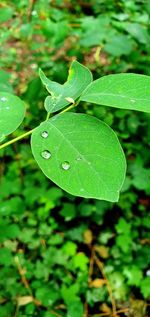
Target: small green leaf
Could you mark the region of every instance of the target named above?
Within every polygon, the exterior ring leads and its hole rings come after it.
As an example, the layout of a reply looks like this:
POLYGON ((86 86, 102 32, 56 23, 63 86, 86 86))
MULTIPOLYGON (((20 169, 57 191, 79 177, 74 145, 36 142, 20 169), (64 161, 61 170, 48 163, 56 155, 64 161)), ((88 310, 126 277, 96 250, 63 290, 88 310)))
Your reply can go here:
POLYGON ((10 250, 4 247, 0 249, 0 265, 10 266, 12 262, 12 255, 10 250))
POLYGON ((125 109, 141 111, 150 112, 150 77, 145 75, 131 74, 117 74, 105 76, 91 83, 83 93, 80 98, 81 100, 107 106, 125 109))
POLYGON ((68 304, 67 317, 82 317, 84 313, 83 304, 81 301, 81 300, 78 296, 78 301, 77 299, 74 303, 73 301, 69 306, 68 304))
POLYGON ((124 280, 124 279, 123 275, 119 272, 110 272, 112 273, 108 275, 108 276, 112 290, 114 296, 116 300, 125 300, 128 292, 128 288, 124 280))
POLYGON ((59 297, 58 291, 57 293, 56 290, 51 284, 49 287, 44 285, 44 286, 36 290, 36 298, 42 302, 43 304, 43 305, 47 306, 51 306, 56 302, 59 297))
POLYGON ((82 252, 80 252, 74 256, 73 259, 73 268, 77 269, 81 269, 80 270, 85 272, 87 269, 87 265, 89 261, 88 257, 82 252))
POLYGON ((44 122, 38 127, 34 131, 32 135, 31 144, 34 157, 44 174, 59 186, 71 194, 87 198, 94 198, 106 200, 114 202, 118 200, 121 187, 125 177, 126 165, 124 154, 117 138, 115 134, 111 128, 96 118, 85 114, 67 113, 66 113, 55 116, 49 120, 44 122))
POLYGON ((11 133, 16 130, 23 120, 25 113, 25 105, 23 101, 18 97, 5 92, 0 92, 0 139, 1 139, 11 133))
POLYGON ((125 234, 125 232, 128 236, 131 230, 131 224, 127 222, 124 218, 121 217, 118 222, 118 223, 115 227, 118 234, 125 234))
POLYGON ((144 297, 145 298, 149 298, 150 296, 150 276, 148 276, 144 278, 141 282, 141 292, 144 297))
POLYGON ((142 272, 138 266, 134 265, 131 266, 127 267, 124 268, 123 272, 127 279, 127 283, 128 285, 139 286, 141 285, 142 277, 143 279, 142 272))
POLYGON ((42 70, 38 71, 42 82, 45 86, 51 96, 48 96, 45 101, 45 108, 47 111, 52 113, 57 111, 63 108, 69 104, 74 102, 81 94, 85 89, 92 81, 92 75, 88 68, 87 68, 76 61, 73 61, 71 65, 69 70, 69 74, 66 82, 62 85, 48 79, 45 75, 42 70))

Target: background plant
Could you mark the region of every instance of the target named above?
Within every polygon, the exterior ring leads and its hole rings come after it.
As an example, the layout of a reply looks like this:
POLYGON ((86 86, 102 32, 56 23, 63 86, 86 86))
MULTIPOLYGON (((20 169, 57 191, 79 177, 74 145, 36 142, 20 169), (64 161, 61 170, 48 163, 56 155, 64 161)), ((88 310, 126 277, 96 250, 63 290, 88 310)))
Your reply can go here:
MULTIPOLYGON (((118 309, 129 309, 128 316, 133 309, 135 314, 146 315, 144 302, 149 296, 149 221, 148 217, 150 184, 149 161, 149 115, 145 114, 97 106, 91 108, 84 102, 79 111, 94 115, 103 120, 115 129, 123 145, 128 162, 127 178, 119 202, 114 205, 110 203, 91 200, 84 200, 70 196, 49 182, 41 173, 34 162, 28 144, 26 140, 5 149, 5 154, 1 151, 1 166, 0 204, 1 222, 0 226, 1 238, 1 307, 1 314, 5 317, 16 313, 20 316, 52 316, 56 314, 63 316, 76 314, 82 317, 82 311, 88 311, 87 315, 94 316, 103 312, 109 312, 110 302, 102 274, 99 270, 95 259, 92 273, 89 274, 89 264, 93 258, 93 250, 104 265, 105 271, 109 280, 118 309), (37 302, 31 299, 31 291, 37 302), (24 296, 29 296, 26 302, 24 296)), ((149 74, 149 44, 148 37, 142 44, 139 33, 136 37, 131 29, 136 22, 149 35, 148 27, 149 21, 149 4, 141 2, 121 1, 120 4, 97 2, 88 6, 78 3, 62 9, 60 3, 50 4, 46 1, 36 1, 31 11, 26 1, 14 2, 2 2, 1 9, 7 9, 7 19, 1 23, 1 64, 2 68, 1 79, 2 90, 12 93, 14 91, 25 100, 27 107, 27 116, 21 128, 14 133, 14 137, 20 136, 22 129, 27 131, 45 119, 45 113, 43 109, 43 102, 46 96, 37 75, 37 70, 40 65, 50 79, 63 83, 67 76, 68 63, 74 56, 90 68, 94 74, 94 80, 102 75, 117 72, 132 72, 149 74), (91 29, 94 35, 100 19, 106 29, 103 17, 107 15, 109 22, 105 34, 112 31, 124 36, 122 43, 127 39, 134 42, 131 50, 124 54, 125 48, 118 56, 106 48, 106 37, 94 43, 84 44, 84 40, 88 38, 84 31, 91 29), (30 35, 27 40, 26 32, 27 28, 30 35), (127 22, 130 26, 127 31, 126 26, 127 22)), ((110 46, 112 37, 107 41, 110 46)), ((113 45, 113 49, 117 49, 118 45, 113 45)))

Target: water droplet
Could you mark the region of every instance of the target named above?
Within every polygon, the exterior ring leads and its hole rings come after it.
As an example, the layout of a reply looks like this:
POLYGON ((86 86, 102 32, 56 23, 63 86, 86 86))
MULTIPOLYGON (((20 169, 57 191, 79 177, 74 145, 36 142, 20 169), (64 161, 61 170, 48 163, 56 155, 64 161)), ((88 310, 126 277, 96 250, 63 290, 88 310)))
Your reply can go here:
POLYGON ((47 138, 48 136, 48 132, 47 131, 43 131, 41 134, 41 135, 43 138, 47 138))
POLYGON ((6 101, 8 99, 5 97, 1 97, 1 101, 6 101))
POLYGON ((9 110, 11 108, 8 106, 7 105, 6 110, 9 110))
POLYGON ((45 151, 42 151, 41 156, 45 159, 49 159, 51 157, 51 153, 47 150, 43 150, 45 151))
POLYGON ((61 166, 62 166, 62 169, 67 170, 71 169, 70 168, 70 163, 68 161, 64 161, 61 166))
POLYGON ((135 103, 135 100, 134 99, 130 99, 131 102, 134 103, 135 103))

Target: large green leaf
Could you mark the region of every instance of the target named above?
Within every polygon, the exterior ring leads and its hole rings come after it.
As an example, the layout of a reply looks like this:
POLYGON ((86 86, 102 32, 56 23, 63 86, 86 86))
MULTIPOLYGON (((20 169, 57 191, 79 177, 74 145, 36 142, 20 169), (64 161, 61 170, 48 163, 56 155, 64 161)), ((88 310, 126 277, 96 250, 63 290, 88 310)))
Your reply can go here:
POLYGON ((71 65, 69 70, 69 74, 66 82, 62 85, 56 82, 49 80, 45 75, 42 70, 38 71, 42 82, 45 86, 48 91, 51 95, 46 98, 45 103, 45 107, 47 111, 52 113, 57 111, 63 108, 69 104, 74 102, 91 82, 92 80, 92 75, 88 68, 87 68, 76 61, 73 61, 71 65))
POLYGON ((133 110, 148 112, 150 112, 150 77, 145 75, 131 74, 117 74, 105 76, 91 83, 83 93, 80 98, 81 100, 107 106, 133 110))
POLYGON ((60 114, 47 121, 43 122, 40 126, 35 129, 32 135, 31 144, 34 157, 44 174, 55 183, 68 192, 73 195, 89 198, 94 198, 106 200, 114 202, 118 200, 119 194, 125 175, 126 166, 124 154, 117 138, 117 137, 111 128, 96 118, 85 114, 67 113, 60 114))
POLYGON ((0 92, 0 140, 4 139, 2 138, 16 130, 23 120, 25 113, 25 105, 23 101, 18 97, 8 93, 4 92, 0 92))

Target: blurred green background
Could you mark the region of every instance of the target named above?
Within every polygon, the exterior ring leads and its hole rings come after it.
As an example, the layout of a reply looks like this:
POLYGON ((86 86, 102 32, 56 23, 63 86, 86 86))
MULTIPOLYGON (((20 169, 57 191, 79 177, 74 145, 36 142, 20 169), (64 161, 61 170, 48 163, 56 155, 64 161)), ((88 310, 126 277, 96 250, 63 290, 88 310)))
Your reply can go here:
MULTIPOLYGON (((118 311, 117 316, 144 317, 149 315, 150 283, 150 219, 148 215, 150 204, 150 116, 146 114, 81 103, 77 111, 91 114, 104 121, 115 130, 126 154, 128 167, 126 180, 118 203, 114 204, 97 200, 76 198, 66 193, 45 178, 33 158, 30 148, 29 140, 25 139, 8 147, 0 152, 0 285, 0 317, 26 317, 30 316, 45 317, 81 317, 112 316, 112 303, 118 311)), ((9 1, 1 0, 0 8, 0 90, 17 94, 27 103, 27 113, 23 124, 11 137, 15 137, 39 124, 45 117, 43 102, 47 94, 42 86, 38 76, 38 67, 42 68, 48 77, 60 83, 65 82, 69 66, 72 60, 76 59, 91 70, 95 79, 107 74, 123 72, 132 72, 150 75, 150 0, 103 0, 75 1, 17 0, 9 1)))

